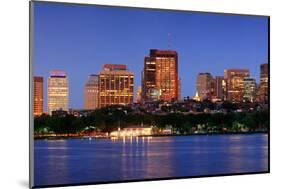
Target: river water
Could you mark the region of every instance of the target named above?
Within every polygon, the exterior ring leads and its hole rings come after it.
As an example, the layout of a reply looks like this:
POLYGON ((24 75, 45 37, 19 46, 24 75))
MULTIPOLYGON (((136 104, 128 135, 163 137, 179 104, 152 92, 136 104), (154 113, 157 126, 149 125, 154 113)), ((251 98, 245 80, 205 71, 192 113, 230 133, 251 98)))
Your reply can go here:
POLYGON ((128 180, 196 176, 237 173, 260 172, 268 171, 268 134, 252 134, 250 135, 227 135, 197 136, 157 137, 145 137, 121 139, 117 140, 109 139, 92 139, 94 140, 82 139, 52 140, 35 140, 34 147, 35 186, 65 184, 70 184, 128 180))

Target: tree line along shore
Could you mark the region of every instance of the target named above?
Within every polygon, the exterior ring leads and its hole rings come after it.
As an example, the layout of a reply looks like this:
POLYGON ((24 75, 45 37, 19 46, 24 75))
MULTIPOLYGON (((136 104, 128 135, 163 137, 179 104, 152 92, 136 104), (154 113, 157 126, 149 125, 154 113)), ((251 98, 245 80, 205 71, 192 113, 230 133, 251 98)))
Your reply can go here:
POLYGON ((81 136, 93 131, 101 133, 108 133, 134 125, 139 125, 139 127, 147 126, 152 127, 153 133, 159 134, 161 130, 169 128, 173 134, 184 135, 214 133, 240 133, 267 132, 269 129, 269 114, 268 110, 257 111, 239 112, 211 113, 204 113, 204 112, 195 114, 191 113, 190 114, 174 113, 159 114, 147 113, 137 113, 129 107, 111 106, 99 109, 98 109, 85 116, 76 116, 71 114, 67 114, 62 116, 51 116, 43 114, 34 118, 34 136, 39 136, 51 134, 65 136, 81 136))

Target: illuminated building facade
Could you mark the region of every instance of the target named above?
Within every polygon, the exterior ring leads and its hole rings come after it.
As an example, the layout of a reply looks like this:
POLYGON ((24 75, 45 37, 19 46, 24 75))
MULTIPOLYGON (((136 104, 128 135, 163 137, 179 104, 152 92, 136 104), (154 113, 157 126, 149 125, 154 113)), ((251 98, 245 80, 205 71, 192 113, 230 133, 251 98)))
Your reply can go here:
POLYGON ((225 100, 225 92, 224 90, 226 86, 225 81, 223 76, 216 76, 214 79, 214 98, 222 100, 225 100))
POLYGON ((268 92, 268 78, 269 80, 268 71, 268 64, 261 64, 260 67, 260 82, 258 90, 257 99, 258 102, 267 103, 268 103, 268 97, 269 99, 268 92))
POLYGON ((243 100, 246 102, 254 102, 256 97, 256 80, 253 78, 245 78, 244 81, 244 91, 243 100))
POLYGON ((99 90, 99 76, 97 75, 91 75, 89 76, 84 88, 84 109, 89 110, 93 110, 97 108, 98 108, 99 90))
POLYGON ((143 80, 143 98, 145 102, 157 101, 160 100, 167 101, 171 101, 178 100, 179 91, 179 87, 178 82, 179 82, 178 73, 178 55, 176 51, 151 49, 150 51, 150 55, 145 57, 144 61, 143 80))
POLYGON ((123 130, 119 129, 116 131, 111 132, 110 135, 112 137, 127 137, 140 136, 151 135, 152 133, 152 129, 151 127, 137 126, 130 126, 132 127, 128 127, 121 129, 123 130))
POLYGON ((143 100, 146 102, 156 101, 159 100, 160 96, 159 92, 160 92, 156 87, 156 62, 155 58, 145 57, 143 75, 143 93, 142 91, 143 96, 143 100))
POLYGON ((202 100, 200 98, 197 91, 195 95, 193 98, 193 100, 198 101, 198 102, 202 100))
POLYGON ((99 107, 104 107, 110 105, 123 104, 121 105, 131 104, 133 103, 134 91, 134 73, 130 71, 128 71, 126 65, 120 64, 105 64, 104 66, 103 64, 103 69, 99 74, 99 107))
POLYGON ((249 77, 249 70, 247 69, 228 69, 224 70, 224 77, 226 81, 227 91, 227 100, 233 102, 241 102, 243 101, 244 91, 244 79, 249 77))
POLYGON ((34 108, 33 112, 35 116, 40 116, 43 112, 43 77, 35 76, 34 78, 33 76, 34 88, 34 102, 33 106, 34 108))
POLYGON ((137 103, 141 103, 142 101, 142 88, 143 87, 139 86, 137 91, 137 95, 136 99, 137 103))
POLYGON ((228 80, 224 79, 222 81, 222 100, 225 101, 227 100, 227 81, 228 80))
POLYGON ((214 80, 211 74, 209 73, 199 73, 197 77, 197 82, 196 84, 198 95, 199 96, 201 100, 206 100, 206 99, 210 100, 212 97, 214 93, 214 80))
POLYGON ((50 72, 50 75, 48 79, 48 112, 51 116, 53 110, 54 111, 61 110, 64 111, 68 111, 69 105, 69 90, 68 79, 65 73, 66 72, 56 70, 50 72))

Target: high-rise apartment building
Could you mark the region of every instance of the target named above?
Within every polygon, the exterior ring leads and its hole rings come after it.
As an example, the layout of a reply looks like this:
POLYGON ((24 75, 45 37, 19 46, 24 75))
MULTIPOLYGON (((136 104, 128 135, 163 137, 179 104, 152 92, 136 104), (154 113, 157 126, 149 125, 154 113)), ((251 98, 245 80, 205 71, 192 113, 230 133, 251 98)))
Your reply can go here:
POLYGON ((68 111, 69 107, 69 88, 68 79, 66 73, 62 71, 55 70, 50 72, 50 75, 48 79, 48 112, 51 116, 53 110, 54 111, 59 110, 68 111))
POLYGON ((214 80, 211 74, 209 73, 199 73, 197 77, 196 87, 197 87, 198 96, 199 96, 201 100, 207 100, 205 99, 211 100, 214 94, 214 80))
POLYGON ((249 70, 247 69, 228 69, 224 70, 224 77, 226 81, 227 89, 227 100, 233 102, 241 102, 243 101, 244 91, 244 79, 249 77, 249 70))
POLYGON ((34 88, 34 101, 33 108, 34 106, 33 114, 36 116, 40 116, 43 112, 43 77, 35 76, 34 78, 33 76, 34 88))
POLYGON ((84 109, 89 110, 93 110, 97 108, 98 108, 99 90, 99 75, 91 75, 89 76, 84 88, 84 109))
POLYGON ((145 57, 144 61, 143 80, 143 99, 145 102, 158 101, 156 100, 171 101, 178 100, 179 91, 178 81, 179 83, 178 72, 178 55, 176 51, 168 50, 164 50, 150 49, 150 55, 145 57))
POLYGON ((264 103, 268 103, 268 97, 269 99, 268 92, 268 82, 269 78, 268 73, 268 64, 261 64, 260 67, 260 83, 258 88, 257 101, 260 102, 264 103))
POLYGON ((244 81, 244 91, 243 100, 246 102, 254 102, 256 97, 256 80, 253 78, 245 78, 244 81))
POLYGON ((99 74, 99 107, 104 107, 109 105, 122 104, 124 105, 133 103, 134 91, 134 73, 130 71, 128 71, 126 65, 120 64, 105 64, 104 66, 103 64, 103 69, 99 74))

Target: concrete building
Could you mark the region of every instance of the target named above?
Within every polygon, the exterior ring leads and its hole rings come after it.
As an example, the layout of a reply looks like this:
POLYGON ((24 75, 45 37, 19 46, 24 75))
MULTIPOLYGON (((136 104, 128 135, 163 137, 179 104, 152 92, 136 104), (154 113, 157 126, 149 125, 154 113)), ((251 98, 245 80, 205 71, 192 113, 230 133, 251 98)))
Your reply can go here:
POLYGON ((62 71, 56 70, 50 72, 50 75, 48 79, 48 112, 51 116, 53 110, 54 111, 61 110, 65 111, 68 111, 69 107, 69 88, 68 79, 66 73, 62 71))
POLYGON ((269 84, 268 66, 268 64, 261 64, 260 67, 260 83, 258 88, 257 97, 257 101, 263 103, 268 103, 269 97, 268 90, 269 90, 268 86, 269 86, 268 82, 269 84))
POLYGON ((139 86, 137 92, 136 101, 137 103, 141 103, 142 101, 142 88, 143 87, 139 86))
POLYGON ((43 93, 44 95, 43 90, 44 86, 43 83, 43 77, 35 76, 34 78, 33 76, 34 88, 34 97, 33 101, 34 99, 33 105, 34 109, 33 110, 33 114, 36 116, 40 116, 43 112, 43 93))
POLYGON ((103 64, 103 69, 99 74, 99 107, 104 107, 110 105, 123 104, 121 105, 131 104, 133 103, 134 91, 134 73, 130 71, 128 71, 126 65, 120 64, 105 64, 104 66, 103 64))
POLYGON ((99 76, 97 75, 91 75, 89 76, 84 88, 84 109, 89 110, 93 110, 97 108, 98 108, 99 90, 99 76))
POLYGON ((150 55, 145 57, 144 61, 143 80, 143 98, 145 102, 151 102, 160 100, 165 101, 177 101, 179 96, 179 87, 178 83, 179 79, 178 74, 178 55, 176 51, 168 50, 164 50, 150 49, 150 55))
POLYGON ((241 102, 243 101, 244 91, 244 79, 249 77, 249 70, 247 69, 228 69, 224 70, 224 79, 226 80, 227 90, 227 95, 226 99, 229 101, 234 102, 241 102))
POLYGON ((244 90, 243 101, 248 102, 254 102, 256 97, 256 80, 253 78, 245 78, 244 81, 244 90))
POLYGON ((224 100, 224 87, 223 89, 224 81, 224 77, 222 76, 216 76, 214 79, 214 98, 221 99, 219 100, 224 100))
POLYGON ((182 100, 181 91, 182 89, 181 86, 182 88, 181 83, 181 78, 179 78, 178 81, 178 101, 182 100))
POLYGON ((198 94, 201 100, 207 100, 205 99, 211 100, 211 99, 214 94, 214 80, 211 74, 209 73, 199 73, 197 77, 196 86, 198 94))

